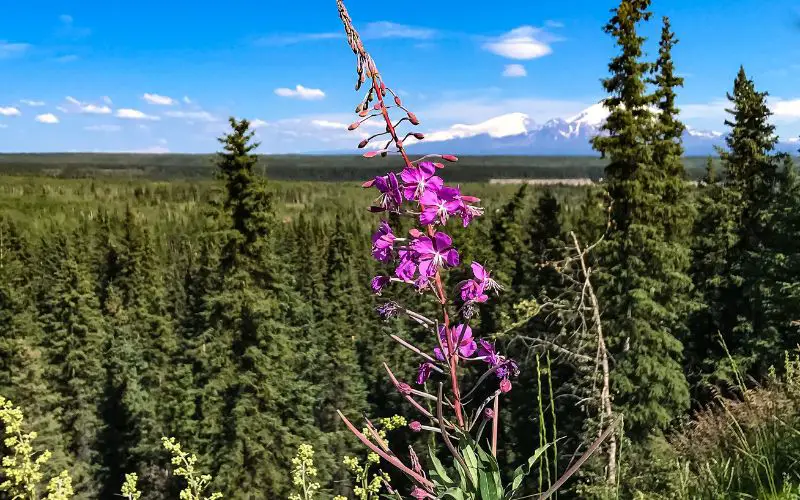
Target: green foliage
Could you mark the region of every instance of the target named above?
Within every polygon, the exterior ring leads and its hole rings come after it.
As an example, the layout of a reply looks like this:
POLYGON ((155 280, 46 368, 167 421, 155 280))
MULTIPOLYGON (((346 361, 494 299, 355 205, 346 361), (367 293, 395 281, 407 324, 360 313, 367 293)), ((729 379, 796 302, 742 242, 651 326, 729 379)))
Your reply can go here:
POLYGON ((180 444, 173 438, 162 437, 162 442, 165 449, 172 455, 171 462, 175 468, 172 473, 176 476, 185 478, 187 485, 180 493, 178 497, 182 500, 217 500, 223 497, 218 491, 206 497, 204 491, 210 486, 211 476, 207 474, 199 474, 195 468, 197 461, 196 455, 188 453, 182 449, 180 444))
POLYGON ((656 66, 658 87, 656 94, 647 94, 646 75, 655 66, 642 60, 644 38, 638 34, 637 26, 650 18, 649 0, 623 0, 604 30, 614 37, 620 52, 609 64, 610 76, 602 82, 609 95, 604 102, 610 114, 603 128, 606 134, 593 138, 594 148, 611 161, 606 169, 606 184, 611 201, 609 233, 599 250, 598 260, 602 263, 598 291, 606 320, 605 331, 609 332, 608 345, 615 364, 611 378, 616 408, 623 413, 632 433, 642 438, 664 428, 689 405, 688 387, 681 365, 682 344, 677 340, 683 305, 681 297, 688 292, 690 281, 685 272, 689 264, 687 251, 669 225, 676 217, 684 203, 683 194, 675 189, 683 180, 676 155, 676 146, 667 144, 680 137, 680 125, 674 116, 671 89, 679 83, 671 74, 669 27, 665 26, 665 36, 656 66), (657 121, 650 107, 655 103, 663 109, 657 121))

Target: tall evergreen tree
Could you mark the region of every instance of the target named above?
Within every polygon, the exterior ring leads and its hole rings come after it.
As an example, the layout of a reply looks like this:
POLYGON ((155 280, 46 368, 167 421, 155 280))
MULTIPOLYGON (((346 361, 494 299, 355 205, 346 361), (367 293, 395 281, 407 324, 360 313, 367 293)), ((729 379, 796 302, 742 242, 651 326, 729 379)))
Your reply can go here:
POLYGON ((216 460, 216 480, 231 498, 245 498, 254 490, 268 497, 284 496, 289 485, 282 465, 289 462, 297 442, 313 432, 310 428, 311 409, 299 403, 307 400, 309 389, 304 382, 287 375, 296 373, 305 358, 295 349, 309 320, 308 310, 296 292, 285 262, 277 252, 278 231, 270 196, 262 179, 253 171, 258 159, 252 152, 259 144, 253 142, 249 122, 230 118, 231 132, 220 139, 224 151, 219 155, 218 170, 225 183, 224 215, 230 224, 221 258, 220 272, 223 276, 219 292, 208 299, 210 307, 209 326, 219 338, 228 343, 230 358, 216 366, 203 397, 203 427, 210 436, 208 453, 216 460))
POLYGON ((635 438, 642 438, 665 426, 688 406, 688 389, 681 365, 681 345, 669 327, 675 314, 667 298, 669 293, 685 285, 681 267, 682 259, 668 242, 660 207, 665 198, 666 185, 676 174, 662 170, 654 161, 654 144, 657 133, 656 120, 650 108, 655 97, 647 93, 645 76, 652 66, 641 60, 644 38, 637 33, 637 26, 650 18, 649 0, 623 0, 604 30, 615 38, 621 52, 608 64, 611 75, 602 82, 609 96, 604 103, 611 113, 602 129, 607 133, 593 139, 593 147, 610 160, 606 170, 606 182, 613 205, 610 214, 612 226, 601 250, 602 273, 598 289, 607 324, 609 349, 616 361, 612 376, 612 389, 617 407, 625 414, 625 419, 635 438))
POLYGON ((38 322, 42 329, 47 358, 46 376, 49 387, 57 393, 60 429, 64 436, 66 449, 71 461, 71 473, 75 490, 80 498, 94 498, 98 495, 99 473, 98 439, 101 430, 100 401, 104 373, 102 363, 105 338, 105 324, 87 267, 80 257, 75 241, 63 231, 48 236, 40 264, 46 275, 42 279, 43 285, 38 302, 38 322))

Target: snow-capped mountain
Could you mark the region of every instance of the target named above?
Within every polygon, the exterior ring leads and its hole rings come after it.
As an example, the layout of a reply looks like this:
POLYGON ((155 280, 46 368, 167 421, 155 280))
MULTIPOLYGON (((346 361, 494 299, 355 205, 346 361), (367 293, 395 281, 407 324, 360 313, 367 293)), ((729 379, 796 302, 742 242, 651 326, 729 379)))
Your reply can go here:
MULTIPOLYGON (((437 151, 465 155, 593 155, 597 153, 591 148, 590 139, 601 133, 601 129, 609 113, 602 103, 596 103, 578 114, 567 119, 557 118, 538 124, 525 113, 513 113, 499 116, 483 122, 470 125, 458 124, 444 130, 426 134, 426 139, 420 143, 409 144, 412 150, 430 152, 437 151)), ((724 136, 721 132, 700 130, 687 127, 683 137, 684 154, 692 156, 715 154, 715 146, 724 146, 724 136)), ((786 143, 779 149, 797 150, 796 144, 786 143)))

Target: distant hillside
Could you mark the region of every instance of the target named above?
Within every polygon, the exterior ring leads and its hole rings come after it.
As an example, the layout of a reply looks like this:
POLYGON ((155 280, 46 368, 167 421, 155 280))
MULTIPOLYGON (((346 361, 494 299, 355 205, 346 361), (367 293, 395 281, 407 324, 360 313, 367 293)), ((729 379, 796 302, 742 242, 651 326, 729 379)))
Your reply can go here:
MULTIPOLYGON (((104 177, 127 178, 142 178, 159 180, 182 179, 207 179, 213 176, 214 155, 154 154, 55 153, 51 154, 0 154, 0 174, 49 176, 67 178, 104 177)), ((602 177, 606 162, 596 157, 582 156, 466 156, 455 164, 448 165, 450 179, 455 182, 487 181, 491 179, 522 179, 587 178, 596 180, 602 177)), ((317 156, 313 155, 262 156, 260 164, 270 178, 281 180, 324 181, 360 181, 399 168, 397 157, 369 159, 348 155, 317 156)), ((702 157, 690 157, 685 160, 690 177, 696 179, 703 175, 706 159, 702 157)))

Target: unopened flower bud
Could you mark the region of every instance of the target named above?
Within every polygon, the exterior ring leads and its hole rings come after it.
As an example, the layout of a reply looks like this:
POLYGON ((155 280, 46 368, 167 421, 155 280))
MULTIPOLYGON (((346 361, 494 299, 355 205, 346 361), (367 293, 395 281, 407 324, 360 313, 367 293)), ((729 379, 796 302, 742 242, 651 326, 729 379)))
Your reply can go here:
POLYGON ((362 187, 365 188, 369 188, 373 186, 375 182, 375 180, 374 178, 362 183, 362 187))
POLYGON ((363 118, 367 116, 368 114, 368 110, 364 109, 362 109, 362 110, 358 112, 358 115, 363 118))
POLYGON ((380 110, 381 106, 380 107, 380 103, 376 103, 373 107, 374 110, 376 111, 380 110))
POLYGON ((398 106, 402 106, 402 104, 401 99, 397 96, 395 96, 394 100, 396 105, 398 106))
POLYGON ((364 153, 363 156, 365 158, 372 158, 376 156, 381 152, 378 151, 369 151, 371 152, 364 153))
POLYGON ((420 122, 419 121, 414 113, 410 112, 408 112, 408 118, 412 125, 419 125, 420 122))
POLYGON ((409 230, 409 234, 414 238, 418 238, 422 236, 423 234, 422 232, 415 228, 413 228, 409 230))
POLYGON ((450 162, 457 162, 458 160, 458 158, 456 156, 452 155, 442 155, 442 158, 447 161, 450 162))
POLYGON ((360 122, 352 122, 348 127, 348 131, 352 131, 356 129, 360 126, 360 122))
POLYGON ((359 143, 358 148, 361 149, 367 146, 369 142, 369 139, 364 139, 359 143))
POLYGON ((410 395, 412 390, 410 386, 406 383, 400 382, 397 387, 399 392, 404 395, 410 395))
POLYGON ((416 420, 409 423, 409 428, 414 432, 420 432, 422 428, 422 426, 420 422, 416 420))
POLYGON ((500 383, 500 388, 501 392, 506 393, 507 393, 512 389, 512 385, 509 379, 505 378, 507 379, 503 379, 500 383))
POLYGON ((437 162, 436 162, 432 164, 438 169, 443 169, 445 167, 444 164, 437 162))
POLYGON ((423 140, 425 136, 421 133, 414 133, 413 135, 416 139, 421 140, 423 140))
POLYGON ((489 408, 485 408, 483 414, 483 415, 485 419, 490 420, 494 419, 495 415, 493 409, 489 408))

